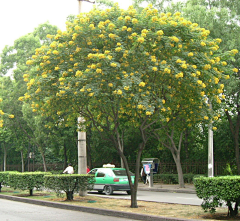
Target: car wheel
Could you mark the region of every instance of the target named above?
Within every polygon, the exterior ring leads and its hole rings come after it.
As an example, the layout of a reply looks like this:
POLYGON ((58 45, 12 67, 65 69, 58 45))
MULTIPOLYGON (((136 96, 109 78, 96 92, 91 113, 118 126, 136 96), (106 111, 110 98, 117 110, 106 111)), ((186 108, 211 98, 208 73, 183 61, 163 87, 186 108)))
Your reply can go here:
POLYGON ((108 195, 112 195, 113 194, 113 190, 112 186, 105 186, 105 194, 108 195))
POLYGON ((128 195, 131 195, 131 190, 127 190, 129 191, 126 191, 128 195))
POLYGON ((100 194, 104 192, 102 190, 97 192, 100 193, 100 194))

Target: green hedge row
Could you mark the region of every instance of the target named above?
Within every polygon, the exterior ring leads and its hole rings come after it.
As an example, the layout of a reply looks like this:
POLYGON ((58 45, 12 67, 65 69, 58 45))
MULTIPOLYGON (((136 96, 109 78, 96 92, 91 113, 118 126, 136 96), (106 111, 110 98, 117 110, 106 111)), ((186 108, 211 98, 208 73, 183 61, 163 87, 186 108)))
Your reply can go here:
POLYGON ((53 190, 58 194, 56 195, 61 195, 61 194, 63 190, 66 194, 67 200, 73 200, 73 196, 74 192, 79 191, 85 191, 88 189, 92 189, 95 181, 94 176, 85 174, 79 175, 81 174, 67 174, 65 175, 47 175, 44 177, 44 181, 45 187, 46 188, 53 190))
MULTIPOLYGON (((173 184, 178 184, 178 175, 176 174, 154 174, 153 178, 153 182, 156 183, 173 184)), ((185 174, 183 175, 184 181, 184 183, 192 184, 195 177, 202 176, 202 175, 191 174, 191 173, 189 174, 185 174)))
POLYGON ((1 170, 0 175, 0 193, 1 191, 2 185, 8 185, 9 175, 11 173, 17 173, 17 171, 6 171, 2 172, 1 170))
POLYGON ((13 188, 16 189, 25 190, 29 190, 30 197, 31 196, 33 195, 33 190, 36 189, 38 190, 44 187, 44 176, 51 173, 43 172, 25 172, 23 173, 17 172, 15 173, 9 173, 8 178, 8 185, 13 188))
POLYGON ((44 172, 27 172, 23 173, 19 172, 13 172, 8 171, 4 172, 0 172, 0 191, 1 189, 1 184, 15 188, 13 189, 28 190, 31 197, 33 194, 33 190, 36 189, 38 190, 43 188, 47 188, 56 192, 56 193, 60 193, 65 192, 67 196, 67 199, 72 200, 74 191, 84 190, 91 189, 95 181, 94 177, 92 175, 80 174, 64 174, 58 175, 60 174, 52 175, 49 171, 48 173, 44 172))
POLYGON ((209 211, 213 214, 216 210, 216 207, 222 206, 225 202, 228 207, 228 216, 235 217, 238 213, 238 209, 240 201, 240 176, 222 176, 220 177, 199 177, 194 179, 194 183, 196 190, 197 196, 202 199, 203 199, 202 207, 205 211, 209 211))

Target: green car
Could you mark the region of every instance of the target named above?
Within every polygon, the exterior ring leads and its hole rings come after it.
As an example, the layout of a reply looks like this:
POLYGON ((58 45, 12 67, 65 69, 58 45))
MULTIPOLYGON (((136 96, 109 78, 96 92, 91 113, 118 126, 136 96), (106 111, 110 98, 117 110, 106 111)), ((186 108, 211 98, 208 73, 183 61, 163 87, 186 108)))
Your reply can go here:
MULTIPOLYGON (((126 171, 124 168, 104 167, 102 168, 95 168, 91 170, 88 174, 92 174, 95 175, 95 181, 94 186, 92 190, 96 190, 100 193, 104 192, 107 195, 111 195, 115 191, 126 191, 130 196, 131 192, 126 171)), ((134 183, 134 179, 135 177, 133 173, 131 173, 131 178, 133 183, 134 183)))

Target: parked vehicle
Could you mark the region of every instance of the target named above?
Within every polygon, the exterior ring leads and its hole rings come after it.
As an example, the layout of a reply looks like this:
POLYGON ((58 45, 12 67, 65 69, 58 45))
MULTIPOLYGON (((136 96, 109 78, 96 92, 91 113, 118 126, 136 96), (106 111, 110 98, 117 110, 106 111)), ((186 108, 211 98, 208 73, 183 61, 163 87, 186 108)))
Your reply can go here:
MULTIPOLYGON (((107 164, 100 168, 95 168, 91 170, 88 174, 91 174, 95 175, 95 183, 93 189, 93 190, 97 190, 99 193, 103 193, 103 192, 107 195, 112 195, 114 191, 126 191, 130 196, 131 192, 127 175, 126 170, 123 168, 115 168, 115 166, 111 164, 107 164)), ((131 177, 133 184, 134 182, 135 177, 133 173, 131 173, 131 177)))

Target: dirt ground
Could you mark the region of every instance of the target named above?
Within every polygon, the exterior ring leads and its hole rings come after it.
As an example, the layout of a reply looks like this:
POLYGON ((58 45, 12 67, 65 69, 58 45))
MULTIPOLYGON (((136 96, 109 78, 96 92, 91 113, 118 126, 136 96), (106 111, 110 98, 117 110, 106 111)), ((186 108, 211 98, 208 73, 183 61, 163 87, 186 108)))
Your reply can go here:
POLYGON ((226 207, 218 208, 215 214, 205 213, 201 207, 201 206, 186 205, 176 204, 160 203, 154 202, 138 201, 138 208, 130 208, 130 200, 118 199, 107 198, 99 196, 89 196, 81 197, 77 195, 74 195, 74 201, 67 201, 63 193, 63 198, 57 197, 54 193, 40 192, 34 191, 33 196, 29 196, 29 191, 7 191, 2 191, 0 194, 4 194, 21 197, 26 197, 34 199, 44 200, 49 201, 60 202, 65 204, 78 205, 80 206, 93 207, 121 211, 152 215, 166 217, 188 219, 195 219, 212 221, 223 220, 240 220, 240 216, 233 218, 227 216, 228 211, 226 207))

